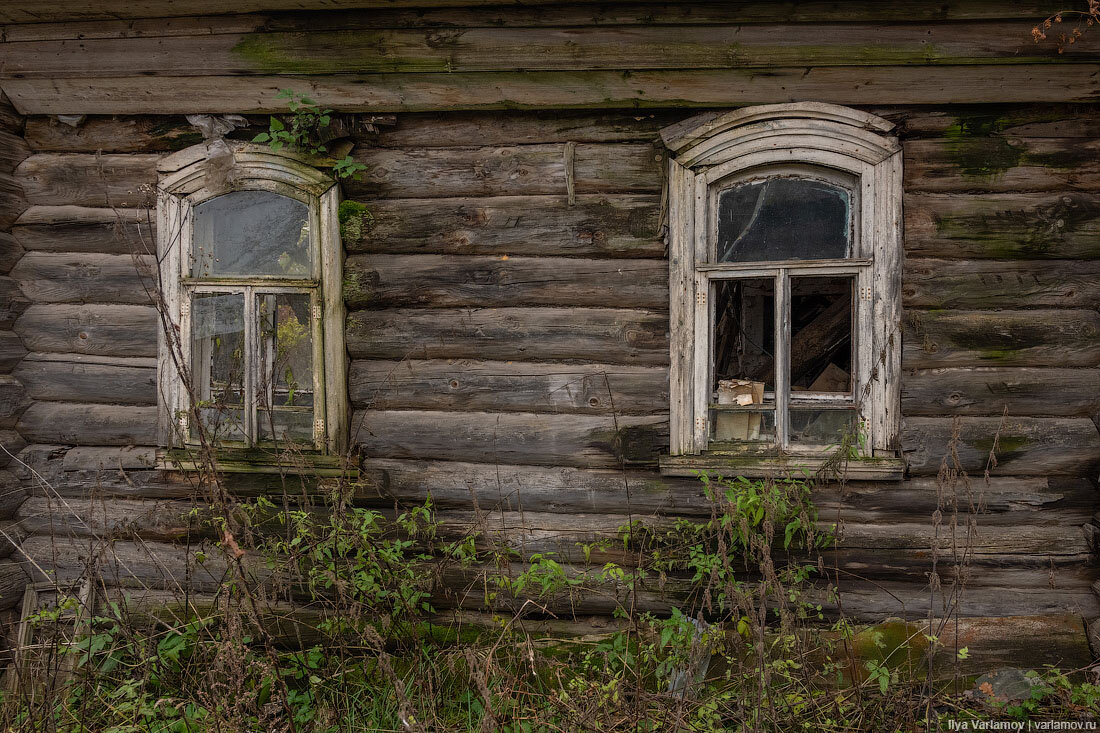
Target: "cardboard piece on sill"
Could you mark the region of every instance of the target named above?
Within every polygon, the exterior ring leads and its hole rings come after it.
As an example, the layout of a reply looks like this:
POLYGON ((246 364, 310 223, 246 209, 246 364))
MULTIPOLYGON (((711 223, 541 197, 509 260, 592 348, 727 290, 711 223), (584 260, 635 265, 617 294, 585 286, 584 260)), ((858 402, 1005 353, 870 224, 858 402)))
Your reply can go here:
POLYGON ((851 387, 850 382, 850 373, 830 362, 822 372, 809 387, 809 391, 818 392, 849 392, 851 387))
MULTIPOLYGON (((762 415, 753 413, 720 413, 715 414, 714 441, 733 441, 760 440, 762 415)), ((717 403, 721 405, 735 405, 744 406, 763 403, 764 383, 747 380, 719 380, 717 392, 717 403)))

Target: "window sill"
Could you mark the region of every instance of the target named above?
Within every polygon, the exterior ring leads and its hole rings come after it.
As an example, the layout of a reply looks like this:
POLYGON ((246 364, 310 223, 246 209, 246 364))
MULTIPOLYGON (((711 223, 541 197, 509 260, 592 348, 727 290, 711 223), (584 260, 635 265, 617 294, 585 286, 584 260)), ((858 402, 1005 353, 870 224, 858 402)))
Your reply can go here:
MULTIPOLYGON (((225 448, 217 451, 215 458, 217 470, 224 473, 277 474, 306 475, 326 478, 333 477, 344 477, 354 480, 358 478, 358 467, 344 467, 342 457, 311 453, 297 453, 292 458, 282 459, 268 451, 253 449, 239 449, 225 448)), ((195 461, 196 451, 185 449, 160 449, 156 455, 156 468, 160 470, 177 471, 194 471, 199 469, 199 462, 195 461)))
MULTIPOLYGON (((752 455, 736 456, 704 453, 699 455, 662 455, 659 460, 660 474, 667 476, 693 476, 704 474, 710 477, 726 477, 743 476, 751 478, 774 476, 803 477, 806 471, 813 475, 832 459, 825 457, 784 455, 752 455)), ((906 464, 903 459, 894 457, 876 457, 849 460, 842 468, 847 480, 866 480, 899 481, 904 478, 906 464)))

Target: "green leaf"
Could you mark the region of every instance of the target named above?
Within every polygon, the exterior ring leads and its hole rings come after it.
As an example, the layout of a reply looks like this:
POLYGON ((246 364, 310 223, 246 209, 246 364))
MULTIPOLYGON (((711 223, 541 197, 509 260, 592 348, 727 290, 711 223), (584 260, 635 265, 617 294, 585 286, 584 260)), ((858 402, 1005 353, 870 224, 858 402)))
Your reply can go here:
POLYGON ((268 133, 260 133, 252 139, 252 142, 257 143, 266 143, 270 141, 271 137, 268 133))
POLYGON ((269 125, 271 131, 281 131, 285 130, 285 126, 282 121, 272 115, 269 125))

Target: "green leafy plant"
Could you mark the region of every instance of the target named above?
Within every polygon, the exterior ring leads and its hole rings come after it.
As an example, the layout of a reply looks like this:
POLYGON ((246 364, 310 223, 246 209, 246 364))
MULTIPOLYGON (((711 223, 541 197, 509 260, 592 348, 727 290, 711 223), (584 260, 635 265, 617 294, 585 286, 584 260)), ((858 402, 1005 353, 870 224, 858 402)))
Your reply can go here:
MULTIPOLYGON (((275 116, 269 117, 269 128, 267 132, 260 133, 253 138, 254 143, 265 143, 273 150, 288 149, 316 156, 325 154, 329 151, 324 143, 326 129, 331 125, 333 110, 321 107, 316 101, 292 89, 281 89, 276 99, 285 99, 290 113, 288 122, 275 116)), ((358 179, 368 167, 348 155, 331 163, 334 176, 338 179, 358 179)))

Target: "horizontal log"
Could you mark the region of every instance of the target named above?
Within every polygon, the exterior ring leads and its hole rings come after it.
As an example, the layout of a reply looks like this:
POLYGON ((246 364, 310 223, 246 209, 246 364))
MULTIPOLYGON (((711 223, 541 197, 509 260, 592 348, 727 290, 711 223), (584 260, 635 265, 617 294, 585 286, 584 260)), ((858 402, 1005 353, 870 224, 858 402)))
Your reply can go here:
POLYGON ((105 0, 96 4, 68 0, 45 7, 21 0, 0 8, 0 22, 35 24, 5 29, 5 33, 29 33, 31 38, 96 37, 96 29, 104 28, 113 35, 167 35, 179 24, 188 35, 204 29, 208 33, 240 22, 245 29, 269 27, 292 29, 306 27, 407 27, 467 25, 626 24, 645 21, 679 23, 807 21, 964 20, 1044 17, 1063 7, 1042 2, 999 2, 995 0, 952 0, 928 6, 895 7, 870 0, 858 0, 840 5, 825 0, 740 3, 733 8, 724 3, 679 4, 644 0, 587 2, 561 7, 558 0, 435 0, 428 9, 422 0, 241 0, 232 6, 233 13, 278 13, 274 15, 218 15, 227 12, 226 6, 210 0, 196 0, 185 7, 167 6, 154 0, 105 0), (281 15, 281 11, 301 11, 325 10, 303 20, 300 14, 281 15), (207 18, 177 17, 211 15, 207 18))
POLYGON ((16 239, 8 232, 0 232, 0 274, 7 274, 15 266, 25 253, 23 249, 16 239))
POLYGON ((930 368, 956 366, 1031 366, 1088 367, 1100 365, 1100 313, 1090 310, 970 311, 926 311, 910 310, 906 315, 903 363, 904 368, 930 368))
MULTIPOLYGON (((357 148, 352 155, 357 161, 368 166, 360 181, 348 180, 342 185, 350 197, 400 198, 405 197, 427 198, 473 196, 567 194, 563 143, 485 147, 399 149, 357 148)), ((654 144, 622 144, 578 144, 573 155, 576 194, 659 192, 662 184, 664 151, 654 144)))
POLYGON ((1100 197, 1078 192, 1049 193, 943 194, 907 194, 904 199, 905 221, 905 247, 907 255, 947 258, 1044 259, 1100 259, 1100 197))
MULTIPOLYGON (((805 99, 848 105, 993 103, 1090 102, 1096 93, 1096 64, 922 66, 918 67, 775 67, 760 75, 739 70, 639 71, 626 74, 619 71, 353 74, 312 77, 296 86, 322 105, 346 112, 386 113, 454 109, 492 109, 710 107, 788 102, 805 99)), ((284 76, 227 77, 163 77, 154 85, 144 76, 116 77, 90 76, 70 79, 7 79, 3 88, 22 114, 109 114, 282 113, 286 107, 276 94, 288 84, 284 76)))
POLYGON ((174 151, 202 142, 202 133, 181 117, 144 116, 136 117, 91 117, 75 127, 60 122, 55 117, 35 116, 27 119, 24 133, 27 143, 35 152, 118 153, 141 153, 174 151))
MULTIPOLYGON (((587 362, 662 365, 668 362, 668 323, 666 314, 640 310, 599 308, 548 308, 490 308, 471 310, 445 309, 393 309, 382 311, 354 311, 348 317, 346 335, 348 350, 353 358, 390 359, 422 359, 453 358, 532 361, 537 360, 574 360, 587 362)), ((32 306, 20 321, 25 320, 37 306, 32 306)))
POLYGON ((1090 417, 1100 412, 1100 369, 968 367, 927 369, 907 371, 902 378, 902 413, 908 415, 955 415, 1072 416, 1090 417))
POLYGON ((63 534, 67 536, 150 540, 159 542, 192 541, 214 536, 213 527, 208 524, 203 527, 204 517, 201 512, 196 512, 196 503, 185 501, 125 499, 113 498, 109 501, 68 498, 63 503, 52 497, 31 497, 21 505, 14 516, 19 529, 28 534, 48 535, 63 534))
POLYGON ((14 172, 15 179, 22 186, 28 203, 34 205, 70 205, 92 207, 148 207, 154 200, 153 188, 156 183, 156 165, 160 157, 156 155, 101 155, 40 153, 27 157, 14 172))
POLYGON ((18 334, 12 331, 0 331, 0 373, 8 373, 12 371, 24 357, 28 352, 18 334))
POLYGON ((23 160, 31 154, 31 149, 22 136, 12 132, 0 129, 0 173, 11 174, 19 164, 23 160))
POLYGON ((195 35, 8 42, 3 78, 53 78, 126 75, 138 67, 149 76, 226 76, 275 73, 305 75, 394 72, 471 72, 512 71, 530 68, 535 57, 539 69, 569 71, 633 69, 737 69, 779 66, 883 66, 998 63, 1034 64, 1055 61, 1093 61, 1098 56, 1090 44, 1036 44, 1012 21, 984 21, 976 23, 882 24, 705 25, 689 26, 648 24, 629 27, 518 28, 490 27, 440 30, 390 29, 291 30, 284 32, 199 34, 195 35))
POLYGON ((1068 260, 1014 261, 922 259, 909 257, 905 261, 902 291, 903 302, 906 307, 947 309, 1069 308, 1100 309, 1100 262, 1085 262, 1068 260))
POLYGON ((15 375, 0 375, 0 428, 12 428, 20 414, 29 404, 28 395, 24 385, 15 375))
POLYGON ((157 412, 155 407, 142 406, 36 402, 24 411, 17 425, 17 430, 28 440, 44 443, 56 443, 76 445, 138 445, 156 443, 157 412))
MULTIPOLYGON (((434 504, 442 510, 479 508, 483 510, 599 513, 666 514, 677 516, 710 517, 711 504, 699 479, 667 477, 651 472, 488 464, 453 461, 401 460, 367 457, 362 466, 365 487, 356 499, 381 506, 422 503, 430 493, 434 504)), ((823 522, 855 521, 887 525, 919 517, 930 518, 937 509, 949 511, 956 498, 964 514, 970 506, 980 507, 980 524, 1037 524, 1038 518, 1061 511, 1074 512, 1075 522, 1088 515, 1095 503, 1095 491, 1086 479, 1062 479, 1051 482, 1045 477, 1026 478, 997 476, 985 481, 977 477, 964 484, 941 486, 934 477, 919 477, 900 482, 857 482, 814 487, 813 498, 823 522)))
POLYGON ((0 610, 4 610, 18 608, 22 602, 26 585, 29 583, 29 577, 18 562, 8 559, 0 560, 0 610))
POLYGON ((668 410, 668 372, 665 368, 595 364, 573 365, 537 363, 408 360, 404 361, 352 361, 348 387, 351 400, 356 406, 379 410, 402 409, 499 412, 657 414, 668 410))
POLYGON ((155 405, 157 400, 156 387, 156 362, 154 358, 136 357, 112 357, 78 354, 57 354, 37 352, 27 355, 14 374, 22 381, 30 397, 36 400, 68 402, 155 405))
POLYGON ((8 230, 28 206, 22 182, 17 173, 0 173, 0 229, 8 230))
POLYGON ((151 307, 131 305, 92 305, 36 304, 29 307, 15 325, 15 331, 22 339, 26 347, 35 351, 40 351, 117 356, 156 356, 159 324, 156 310, 151 307))
MULTIPOLYGON (((958 417, 960 434, 954 445, 962 470, 978 475, 989 465, 994 474, 1001 476, 1019 475, 1024 476, 1060 475, 1092 477, 1100 467, 1100 434, 1089 418, 958 417), (995 466, 990 461, 991 450, 996 454, 995 466)), ((906 417, 902 419, 901 446, 912 475, 933 475, 937 473, 945 456, 950 457, 954 419, 938 417, 906 417)))
POLYGON ((577 196, 575 206, 569 206, 565 195, 549 196, 510 196, 475 198, 380 200, 367 203, 371 216, 367 221, 355 220, 353 228, 343 227, 344 244, 351 252, 406 253, 619 257, 664 257, 665 245, 658 235, 659 199, 649 195, 577 196))
POLYGON ((940 192, 992 191, 996 192, 1061 191, 1071 190, 1094 191, 1100 188, 1100 145, 1093 140, 1049 138, 1010 138, 966 135, 951 139, 918 139, 904 142, 904 177, 906 191, 940 192))
POLYGON ((35 206, 27 209, 12 228, 13 236, 24 249, 32 251, 100 253, 111 254, 155 254, 155 213, 147 209, 110 209, 63 205, 59 206, 35 206))
POLYGON ((424 307, 492 307, 534 305, 572 306, 608 306, 665 310, 668 306, 668 267, 666 261, 625 259, 601 260, 548 257, 413 255, 356 255, 348 258, 345 265, 344 296, 349 308, 424 307))
POLYGON ((20 283, 14 278, 0 275, 0 329, 9 330, 13 327, 14 323, 25 310, 30 302, 20 290, 20 283))
POLYGON ((1058 138, 1092 138, 1092 131, 1100 118, 1096 110, 1086 106, 1045 104, 1004 106, 993 109, 981 106, 965 106, 948 109, 901 107, 877 107, 870 110, 876 114, 899 124, 899 134, 906 138, 927 137, 995 136, 1033 138, 1051 137, 1058 138))
POLYGON ((1081 614, 1074 613, 1063 615, 982 617, 971 619, 945 620, 931 626, 929 633, 937 636, 939 643, 932 663, 942 671, 943 678, 953 677, 957 667, 961 677, 978 676, 988 671, 1010 667, 1026 669, 1049 665, 1063 670, 1082 669, 1091 663, 1092 655, 1081 614), (969 649, 968 660, 958 660, 957 649, 969 649))
POLYGON ((434 459, 605 468, 638 463, 648 464, 656 461, 657 454, 668 444, 667 416, 603 416, 518 413, 494 413, 360 410, 353 413, 351 429, 352 440, 361 446, 364 453, 373 457, 434 459))
POLYGON ((153 290, 156 286, 155 257, 150 255, 32 252, 26 255, 12 271, 11 277, 19 281, 19 286, 25 298, 38 303, 70 303, 74 302, 152 304, 155 299, 153 290))
POLYGON ((15 430, 10 430, 4 429, 0 431, 0 468, 12 465, 19 453, 26 447, 27 443, 20 433, 15 430))
POLYGON ((28 496, 24 481, 10 471, 4 470, 0 472, 0 520, 10 520, 28 496))

